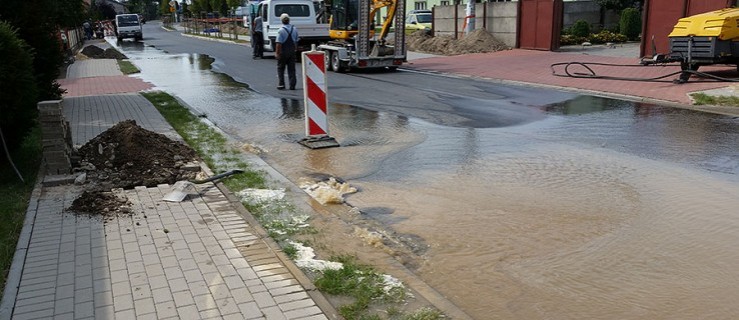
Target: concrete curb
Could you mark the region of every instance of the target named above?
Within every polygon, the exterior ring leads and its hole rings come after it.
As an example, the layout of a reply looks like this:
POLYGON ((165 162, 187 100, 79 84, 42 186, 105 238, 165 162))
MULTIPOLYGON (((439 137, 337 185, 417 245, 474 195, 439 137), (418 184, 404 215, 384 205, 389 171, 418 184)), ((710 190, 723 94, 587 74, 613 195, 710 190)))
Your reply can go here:
MULTIPOLYGON (((307 291, 310 296, 329 319, 342 319, 337 313, 335 308, 321 292, 316 289, 312 282, 301 269, 296 266, 293 261, 284 254, 281 247, 272 239, 261 225, 234 195, 231 191, 219 182, 215 184, 237 209, 243 218, 257 230, 260 236, 277 255, 278 257, 307 291)), ((412 280, 413 284, 405 282, 410 287, 436 308, 452 319, 466 320, 473 319, 461 309, 393 258, 391 258, 395 268, 403 272, 403 278, 412 280)), ((260 170, 265 172, 269 177, 282 184, 285 188, 298 195, 306 204, 310 201, 315 201, 298 186, 267 163, 260 156, 244 153, 248 160, 260 170)), ((209 121, 205 119, 216 130, 233 142, 226 133, 209 121)), ((196 110, 178 97, 174 97, 177 101, 190 110, 196 110)), ((322 210, 321 213, 329 215, 335 214, 327 210, 322 210)), ((317 207, 309 206, 305 209, 316 211, 317 207)), ((344 221, 340 216, 339 220, 344 221)))
POLYGON ((181 30, 177 28, 174 29, 176 30, 172 30, 165 28, 163 25, 161 28, 166 31, 169 32, 179 32, 182 36, 199 39, 207 41, 213 41, 217 42, 233 44, 238 45, 246 45, 251 43, 250 38, 251 37, 246 36, 245 35, 246 39, 244 39, 245 43, 240 43, 233 41, 235 40, 230 40, 218 38, 213 38, 205 36, 198 36, 185 33, 181 30))
MULTIPOLYGON (((444 76, 457 78, 478 79, 501 84, 530 87, 551 89, 600 97, 617 99, 635 102, 640 102, 691 110, 731 116, 739 116, 739 108, 734 108, 718 106, 703 106, 689 105, 677 102, 646 97, 626 95, 622 94, 598 91, 569 87, 519 81, 475 76, 453 73, 449 73, 410 67, 400 69, 402 71, 444 76)), ((696 93, 701 91, 691 92, 696 93)))
POLYGON ((17 243, 16 248, 5 285, 2 301, 0 304, 0 320, 10 319, 13 313, 23 271, 27 252, 30 243, 37 212, 39 199, 42 192, 43 170, 40 170, 38 175, 36 184, 31 194, 28 207, 21 232, 17 243))
MULTIPOLYGON (((329 319, 336 320, 343 318, 339 315, 336 309, 320 291, 318 291, 312 282, 307 276, 282 250, 279 244, 272 239, 269 234, 247 209, 243 205, 239 199, 221 182, 216 182, 215 185, 226 197, 242 217, 246 220, 259 236, 275 254, 277 257, 290 272, 305 290, 310 297, 329 319)), ((259 169, 264 171, 272 178, 286 185, 294 191, 297 190, 303 191, 257 156, 244 153, 248 160, 254 162, 259 169)), ((235 142, 228 137, 229 136, 214 124, 207 119, 203 119, 215 130, 219 132, 231 142, 235 142)), ((173 96, 179 103, 191 111, 197 111, 188 104, 178 97, 173 96)), ((210 169, 206 167, 209 174, 213 174, 210 169)))

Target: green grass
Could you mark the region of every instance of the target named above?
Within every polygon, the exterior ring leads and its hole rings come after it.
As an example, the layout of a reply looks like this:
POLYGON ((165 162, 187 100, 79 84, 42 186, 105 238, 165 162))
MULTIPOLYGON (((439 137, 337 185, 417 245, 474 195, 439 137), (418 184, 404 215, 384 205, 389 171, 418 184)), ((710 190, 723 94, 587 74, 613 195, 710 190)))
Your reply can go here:
POLYGON ((735 96, 713 96, 702 93, 691 94, 695 101, 694 102, 695 105, 709 105, 726 106, 730 106, 739 107, 739 97, 735 96))
MULTIPOLYGON (((227 139, 219 132, 179 103, 177 99, 164 92, 149 92, 141 94, 149 100, 192 148, 196 150, 205 163, 214 171, 219 172, 235 168, 243 169, 245 173, 224 179, 223 183, 232 191, 238 191, 247 188, 268 188, 264 172, 249 169, 249 165, 239 158, 240 150, 229 147, 227 139)), ((339 312, 345 319, 358 320, 383 319, 378 315, 368 310, 374 302, 389 304, 400 304, 406 297, 405 288, 397 287, 386 290, 382 276, 371 267, 357 263, 356 258, 349 256, 339 256, 331 259, 343 263, 344 267, 339 270, 326 270, 315 279, 316 287, 325 293, 350 297, 354 302, 339 307, 339 312)), ((306 225, 309 216, 300 215, 294 204, 283 199, 270 201, 266 203, 242 203, 280 245, 284 253, 292 259, 296 258, 297 248, 288 241, 292 236, 317 234, 317 229, 306 225)), ((432 309, 424 308, 410 314, 391 310, 386 311, 389 319, 410 320, 436 320, 444 318, 440 313, 432 309)))
POLYGON ((244 170, 243 174, 235 175, 223 180, 224 184, 231 190, 241 190, 245 188, 265 188, 267 183, 263 173, 259 171, 251 169, 249 165, 234 155, 237 151, 228 146, 226 138, 212 127, 202 121, 183 106, 172 96, 163 92, 149 92, 141 94, 152 103, 185 141, 190 146, 197 152, 209 168, 217 172, 221 172, 236 168, 244 170))
POLYGON ((118 62, 119 67, 122 73, 126 75, 138 73, 140 72, 140 70, 128 60, 117 60, 118 62))
POLYGON ((366 313, 368 309, 373 302, 378 300, 386 302, 395 303, 401 302, 405 297, 405 292, 403 288, 394 288, 387 292, 384 289, 384 283, 381 275, 370 266, 357 263, 356 258, 349 256, 340 256, 330 259, 342 263, 343 267, 338 270, 325 270, 322 275, 315 280, 316 287, 323 292, 334 295, 342 295, 354 298, 354 302, 350 304, 340 306, 338 311, 345 319, 371 319, 377 316, 366 313))
POLYGON ((2 278, 3 288, 7 277, 8 270, 11 264, 31 194, 36 180, 42 157, 41 142, 40 144, 41 134, 39 128, 34 128, 18 150, 11 152, 11 157, 26 182, 21 182, 7 160, 4 150, 0 147, 0 182, 0 229, 0 266, 2 270, 2 278))

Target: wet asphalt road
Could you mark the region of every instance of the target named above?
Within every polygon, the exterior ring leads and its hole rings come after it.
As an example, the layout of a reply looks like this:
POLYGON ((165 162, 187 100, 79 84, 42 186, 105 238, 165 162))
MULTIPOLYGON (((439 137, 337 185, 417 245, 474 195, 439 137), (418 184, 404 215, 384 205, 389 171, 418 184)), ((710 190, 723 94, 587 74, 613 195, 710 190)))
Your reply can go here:
MULTIPOLYGON (((347 203, 396 233, 399 241, 415 249, 406 262, 425 281, 477 319, 539 319, 544 318, 621 319, 676 318, 675 309, 684 318, 698 318, 712 312, 719 318, 737 318, 739 308, 736 304, 739 270, 729 267, 739 263, 736 210, 739 204, 739 118, 534 88, 504 86, 471 79, 459 79, 411 72, 328 74, 332 133, 343 147, 309 151, 295 142, 303 133, 301 91, 276 91, 275 60, 251 60, 249 47, 188 38, 173 32, 164 32, 153 23, 147 26, 146 44, 171 54, 128 41, 120 47, 143 72, 137 76, 179 97, 234 138, 266 150, 259 156, 292 181, 319 175, 339 176, 361 190, 347 198, 347 203), (216 58, 212 68, 250 86, 250 90, 226 77, 209 72, 212 60, 199 54, 216 58)), ((360 249, 337 241, 326 246, 351 253, 360 249)))
MULTIPOLYGON (((400 70, 396 72, 382 71, 365 71, 342 74, 328 72, 328 81, 329 102, 356 106, 369 110, 390 112, 420 119, 440 125, 483 128, 514 125, 528 122, 537 119, 531 115, 539 111, 520 107, 525 106, 535 107, 572 99, 575 94, 539 88, 505 86, 472 79, 454 78, 400 70)), ((239 82, 247 84, 251 89, 275 97, 302 100, 301 65, 297 63, 298 75, 298 91, 277 91, 276 62, 270 53, 265 53, 265 60, 255 60, 251 58, 251 48, 247 45, 238 45, 213 41, 206 41, 163 30, 156 22, 145 25, 145 44, 172 54, 187 53, 204 54, 214 58, 213 70, 227 74, 239 82)), ((143 50, 142 44, 125 41, 121 44, 123 50, 143 50)))

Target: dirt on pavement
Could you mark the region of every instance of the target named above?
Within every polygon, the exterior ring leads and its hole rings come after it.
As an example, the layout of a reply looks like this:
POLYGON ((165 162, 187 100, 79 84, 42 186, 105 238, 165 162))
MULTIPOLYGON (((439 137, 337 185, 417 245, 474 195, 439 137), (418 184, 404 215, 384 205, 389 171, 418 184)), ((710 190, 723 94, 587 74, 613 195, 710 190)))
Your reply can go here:
POLYGON ((121 53, 116 49, 112 48, 103 49, 95 45, 89 45, 84 47, 81 51, 83 55, 89 58, 96 59, 116 59, 120 60, 125 59, 129 59, 125 55, 121 53))
POLYGON ((110 193, 110 190, 116 188, 131 189, 137 186, 155 187, 160 184, 173 184, 177 181, 194 179, 200 170, 198 157, 195 151, 184 143, 172 140, 165 136, 142 128, 133 120, 127 120, 117 124, 91 140, 78 150, 80 158, 78 169, 86 174, 84 185, 85 191, 68 210, 80 212, 105 214, 126 212, 122 207, 127 202, 110 193))
POLYGON ((474 53, 494 52, 511 49, 507 45, 494 37, 491 33, 484 29, 478 29, 460 39, 455 39, 450 36, 432 36, 424 30, 420 30, 408 35, 406 41, 408 46, 408 50, 413 51, 441 55, 456 55, 474 53))

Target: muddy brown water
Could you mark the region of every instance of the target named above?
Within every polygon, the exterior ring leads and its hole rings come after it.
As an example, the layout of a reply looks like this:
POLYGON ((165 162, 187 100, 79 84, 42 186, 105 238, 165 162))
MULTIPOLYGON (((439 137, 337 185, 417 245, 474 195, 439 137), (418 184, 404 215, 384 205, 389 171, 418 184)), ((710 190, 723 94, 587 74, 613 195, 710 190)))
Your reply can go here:
POLYGON ((346 105, 331 104, 331 133, 343 147, 311 151, 294 142, 304 134, 301 102, 262 96, 207 70, 198 55, 170 55, 126 52, 142 71, 140 77, 177 96, 233 136, 264 149, 263 159, 293 181, 322 174, 341 177, 361 191, 348 197, 347 203, 415 244, 413 271, 475 319, 731 319, 739 316, 739 212, 739 120, 729 117, 592 97, 582 97, 537 108, 541 116, 533 121, 506 127, 449 127, 346 105))

